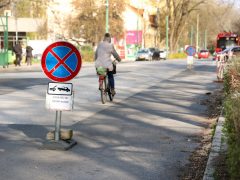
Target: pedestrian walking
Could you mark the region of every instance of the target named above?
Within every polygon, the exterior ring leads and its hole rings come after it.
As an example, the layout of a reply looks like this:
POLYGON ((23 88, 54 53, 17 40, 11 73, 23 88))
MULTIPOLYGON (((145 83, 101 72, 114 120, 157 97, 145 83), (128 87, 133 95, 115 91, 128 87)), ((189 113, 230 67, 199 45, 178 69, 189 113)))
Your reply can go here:
POLYGON ((27 66, 31 66, 32 64, 32 59, 33 55, 32 54, 33 48, 31 46, 27 46, 26 49, 26 60, 27 66))
POLYGON ((15 66, 21 66, 22 54, 22 48, 21 43, 19 40, 15 46, 14 46, 13 50, 16 56, 15 66))

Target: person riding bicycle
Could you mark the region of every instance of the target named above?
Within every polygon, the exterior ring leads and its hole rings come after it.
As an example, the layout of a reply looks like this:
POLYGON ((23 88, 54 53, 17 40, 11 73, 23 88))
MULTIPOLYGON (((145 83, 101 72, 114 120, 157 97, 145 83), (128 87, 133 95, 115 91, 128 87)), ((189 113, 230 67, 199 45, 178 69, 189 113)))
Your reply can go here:
POLYGON ((115 49, 113 44, 111 44, 111 36, 109 33, 105 33, 104 37, 102 42, 99 43, 95 52, 95 66, 96 68, 101 67, 103 67, 107 69, 108 70, 107 73, 112 93, 114 95, 116 94, 115 90, 115 86, 113 72, 113 63, 111 59, 111 55, 118 61, 120 62, 121 60, 120 56, 118 54, 115 49))

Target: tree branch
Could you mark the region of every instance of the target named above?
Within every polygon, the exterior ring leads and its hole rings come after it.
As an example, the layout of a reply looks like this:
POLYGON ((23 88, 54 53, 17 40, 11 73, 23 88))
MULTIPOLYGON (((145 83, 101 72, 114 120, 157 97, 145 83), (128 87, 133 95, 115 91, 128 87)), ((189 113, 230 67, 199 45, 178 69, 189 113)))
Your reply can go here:
POLYGON ((8 2, 4 2, 0 4, 0 9, 7 6, 11 3, 11 0, 6 1, 8 2))

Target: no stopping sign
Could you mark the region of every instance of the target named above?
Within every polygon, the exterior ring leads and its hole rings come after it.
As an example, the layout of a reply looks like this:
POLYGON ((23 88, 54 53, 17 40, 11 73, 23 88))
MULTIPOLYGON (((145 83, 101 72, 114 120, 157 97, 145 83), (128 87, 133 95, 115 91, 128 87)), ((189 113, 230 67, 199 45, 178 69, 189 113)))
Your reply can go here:
POLYGON ((47 76, 49 78, 54 81, 61 82, 69 81, 70 80, 74 78, 78 73, 80 71, 82 62, 80 53, 76 47, 70 43, 62 41, 58 42, 56 42, 48 46, 43 53, 41 61, 41 64, 43 71, 47 76))

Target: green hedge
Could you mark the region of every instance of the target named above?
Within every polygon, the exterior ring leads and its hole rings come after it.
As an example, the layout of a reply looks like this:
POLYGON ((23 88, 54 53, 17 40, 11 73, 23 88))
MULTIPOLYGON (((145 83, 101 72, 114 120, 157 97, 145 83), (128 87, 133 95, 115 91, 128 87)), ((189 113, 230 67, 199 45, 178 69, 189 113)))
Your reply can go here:
POLYGON ((94 60, 94 52, 92 47, 90 46, 83 46, 80 48, 81 58, 82 56, 82 61, 87 62, 93 62, 94 60))
POLYGON ((227 160, 228 170, 231 177, 231 179, 235 180, 240 179, 240 64, 240 58, 236 58, 238 59, 234 59, 232 63, 230 63, 227 71, 224 76, 224 89, 226 97, 225 96, 224 109, 225 122, 224 125, 224 132, 226 136, 227 140, 228 147, 227 160))
POLYGON ((187 55, 183 52, 179 53, 173 53, 168 55, 168 59, 180 59, 187 58, 187 55))

